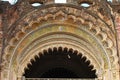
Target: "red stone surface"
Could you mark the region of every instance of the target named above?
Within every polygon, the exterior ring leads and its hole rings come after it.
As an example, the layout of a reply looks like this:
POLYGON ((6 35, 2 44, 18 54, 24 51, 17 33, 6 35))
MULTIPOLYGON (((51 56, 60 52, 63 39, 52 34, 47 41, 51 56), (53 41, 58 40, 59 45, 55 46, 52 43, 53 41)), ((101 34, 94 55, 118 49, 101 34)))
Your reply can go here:
POLYGON ((120 39, 120 16, 117 16, 116 21, 116 27, 118 35, 118 39, 120 39))

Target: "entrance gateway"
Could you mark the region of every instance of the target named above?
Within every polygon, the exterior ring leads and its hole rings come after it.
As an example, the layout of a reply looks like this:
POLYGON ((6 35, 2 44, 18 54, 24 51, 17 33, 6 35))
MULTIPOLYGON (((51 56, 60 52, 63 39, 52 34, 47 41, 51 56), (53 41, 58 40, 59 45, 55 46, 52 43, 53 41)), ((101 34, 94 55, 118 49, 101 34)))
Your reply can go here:
POLYGON ((93 70, 93 66, 91 64, 90 66, 90 61, 87 60, 85 56, 82 55, 82 53, 78 53, 78 51, 71 49, 59 47, 58 50, 55 46, 53 49, 49 48, 48 50, 44 50, 43 53, 44 54, 39 54, 39 56, 35 56, 35 60, 31 60, 31 63, 33 64, 28 64, 28 69, 25 70, 25 74, 22 76, 25 76, 27 80, 33 78, 33 80, 36 78, 63 78, 63 79, 66 78, 71 78, 80 79, 84 78, 91 79, 89 78, 93 79, 97 78, 96 74, 96 70, 93 70))
MULTIPOLYGON (((45 28, 35 30, 35 34, 33 33, 29 34, 32 35, 38 34, 44 30, 48 30, 49 28, 49 31, 47 31, 47 35, 44 33, 40 35, 35 36, 37 37, 38 37, 33 43, 29 44, 32 46, 28 46, 27 49, 30 49, 24 53, 20 55, 21 59, 20 59, 22 63, 26 65, 25 69, 24 67, 24 72, 23 76, 27 77, 26 78, 26 79, 33 78, 79 78, 89 78, 93 79, 97 78, 96 69, 95 69, 93 64, 91 64, 91 60, 88 59, 87 56, 90 57, 91 54, 88 55, 86 54, 90 52, 84 49, 88 47, 81 43, 87 43, 81 38, 83 35, 80 37, 78 35, 74 35, 75 30, 79 32, 80 31, 81 33, 81 30, 80 29, 76 29, 77 27, 71 25, 71 26, 65 24, 61 25, 62 24, 55 25, 57 24, 51 24, 53 25, 49 25, 49 27, 46 26, 45 28), (30 56, 34 56, 31 58, 30 58, 29 62, 25 63, 30 56), (74 29, 70 31, 73 33, 69 33, 69 28, 73 28, 74 29), (81 45, 85 46, 82 49, 81 45), (61 28, 64 28, 62 31, 61 28), (66 30, 68 31, 63 31, 66 30), (40 37, 37 36, 42 36, 40 37), (28 54, 29 51, 29 56, 28 54)), ((87 35, 89 36, 86 32, 85 35, 87 35)), ((28 39, 32 37, 27 37, 28 39)))
MULTIPOLYGON (((107 0, 102 0, 102 6, 98 5, 100 1, 89 0, 85 0, 85 2, 82 0, 66 0, 66 3, 55 3, 54 0, 20 0, 18 3, 19 12, 22 14, 18 16, 19 19, 9 28, 8 35, 5 39, 5 46, 3 50, 4 54, 2 56, 2 80, 39 80, 44 79, 48 80, 52 80, 60 78, 65 79, 98 80, 119 80, 119 68, 118 59, 117 42, 114 25, 112 22, 113 21, 110 15, 108 15, 108 11, 106 11, 106 7, 111 10, 110 6, 104 6, 108 3, 104 2, 107 0), (31 5, 36 2, 40 3, 41 5, 36 7, 31 5), (87 7, 79 6, 83 3, 86 3, 90 5, 87 7)), ((12 23, 15 19, 10 22, 12 23)))

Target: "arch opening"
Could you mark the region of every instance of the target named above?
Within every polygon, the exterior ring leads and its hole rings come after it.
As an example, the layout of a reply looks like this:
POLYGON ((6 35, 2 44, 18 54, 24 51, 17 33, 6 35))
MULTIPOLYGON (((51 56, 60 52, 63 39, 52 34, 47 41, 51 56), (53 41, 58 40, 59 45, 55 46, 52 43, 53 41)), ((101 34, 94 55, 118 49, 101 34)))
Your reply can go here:
POLYGON ((22 75, 25 76, 27 78, 97 78, 96 71, 97 70, 93 70, 93 65, 90 65, 90 61, 89 60, 88 61, 86 57, 81 54, 83 53, 78 53, 78 51, 76 50, 65 48, 60 47, 58 48, 54 47, 53 49, 49 48, 48 50, 44 50, 43 53, 39 53, 39 56, 35 56, 35 60, 30 59, 32 64, 28 64, 28 68, 26 70, 25 68, 25 73, 22 75))
POLYGON ((75 78, 78 77, 77 74, 76 74, 70 70, 67 69, 62 67, 56 67, 58 68, 53 68, 48 70, 48 71, 43 73, 41 76, 43 78, 49 78, 47 77, 52 78, 67 78, 71 77, 71 76, 75 78))

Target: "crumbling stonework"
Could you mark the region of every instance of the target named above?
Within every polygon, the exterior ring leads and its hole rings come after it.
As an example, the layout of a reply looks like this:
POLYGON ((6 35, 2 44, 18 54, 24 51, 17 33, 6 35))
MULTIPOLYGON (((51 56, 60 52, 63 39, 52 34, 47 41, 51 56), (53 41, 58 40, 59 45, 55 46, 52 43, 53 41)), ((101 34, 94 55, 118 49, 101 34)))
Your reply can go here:
POLYGON ((0 62, 1 70, 0 68, 1 78, 3 80, 21 80, 21 78, 24 72, 24 70, 30 62, 31 59, 35 59, 34 58, 37 54, 38 56, 38 52, 42 52, 45 48, 46 50, 50 47, 52 48, 62 46, 60 47, 65 47, 75 49, 82 52, 87 54, 82 54, 85 56, 90 60, 92 65, 93 65, 99 80, 119 80, 120 78, 120 62, 119 64, 120 58, 120 24, 120 12, 119 14, 120 8, 119 10, 120 3, 115 0, 111 3, 104 0, 98 1, 100 0, 69 0, 64 4, 57 4, 52 0, 18 0, 18 1, 15 5, 11 5, 7 2, 0 2, 0 52, 1 50, 0 62), (36 3, 34 2, 42 3, 42 5, 37 7, 32 6, 31 4, 36 3), (80 6, 83 2, 89 4, 89 7, 80 6), (54 35, 58 35, 58 32, 61 37, 51 36, 54 35), (88 46, 88 49, 84 46, 79 46, 83 44, 88 46), (30 53, 34 50, 35 54, 30 53), (43 41, 46 40, 46 42, 43 41), (40 45, 35 45, 38 44, 40 45), (21 56, 24 55, 26 56, 21 56))

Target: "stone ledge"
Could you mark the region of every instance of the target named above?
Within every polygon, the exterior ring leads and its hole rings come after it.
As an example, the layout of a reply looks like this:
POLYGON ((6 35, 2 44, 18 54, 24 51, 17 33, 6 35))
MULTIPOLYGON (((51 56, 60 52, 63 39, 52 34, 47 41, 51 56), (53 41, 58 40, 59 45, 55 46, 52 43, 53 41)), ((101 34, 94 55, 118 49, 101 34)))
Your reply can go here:
POLYGON ((99 80, 97 79, 85 79, 73 78, 25 78, 21 80, 99 80))

